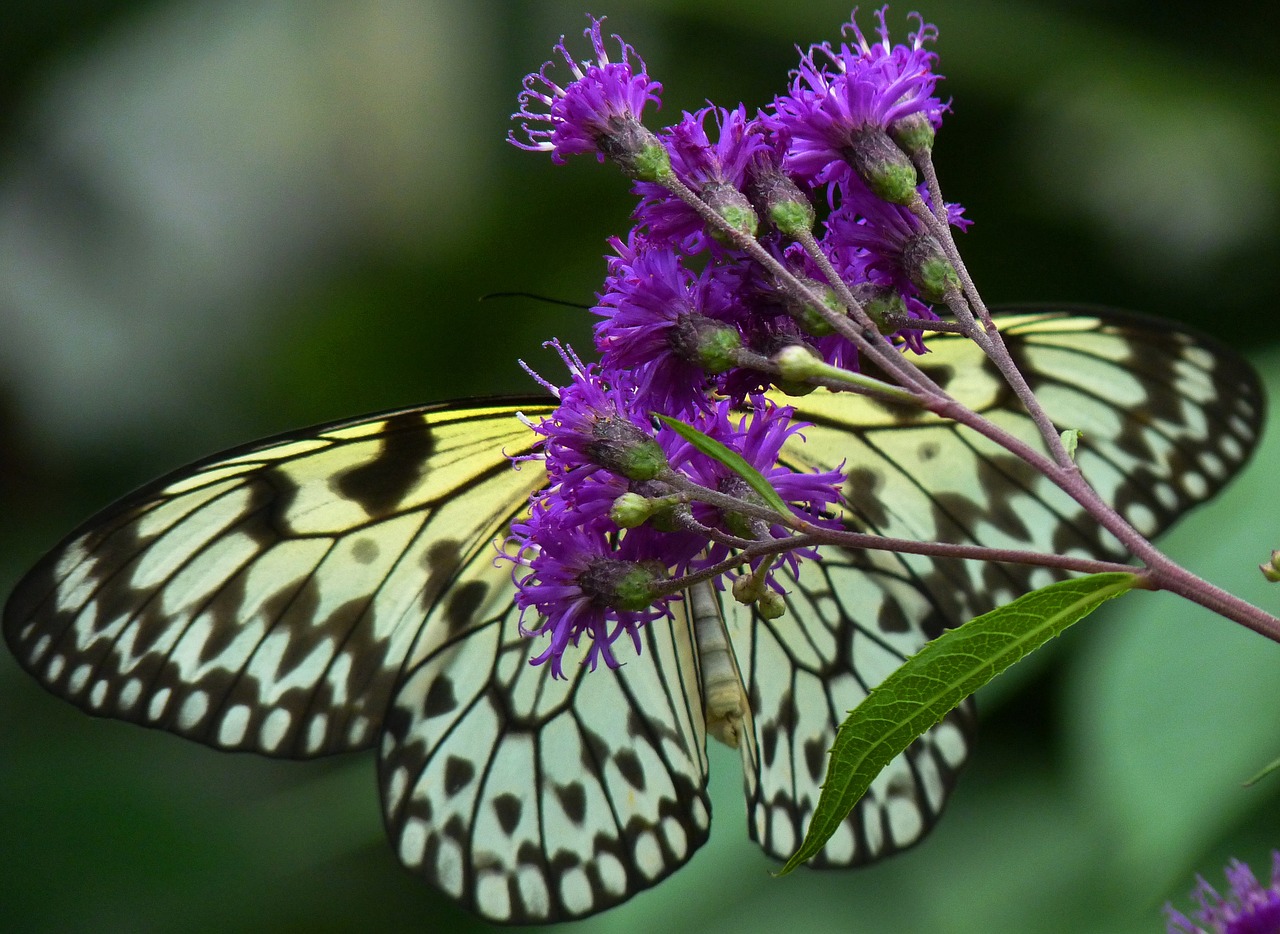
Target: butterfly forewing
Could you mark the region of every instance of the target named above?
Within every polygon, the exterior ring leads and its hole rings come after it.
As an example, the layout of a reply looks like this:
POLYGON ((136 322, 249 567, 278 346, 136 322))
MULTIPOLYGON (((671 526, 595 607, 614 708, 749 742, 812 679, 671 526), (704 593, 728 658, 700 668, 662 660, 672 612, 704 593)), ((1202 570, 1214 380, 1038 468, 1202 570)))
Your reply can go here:
MULTIPOLYGON (((540 462, 509 463, 535 440, 514 412, 537 418, 551 409, 539 401, 522 406, 470 403, 415 408, 298 432, 201 461, 126 498, 68 537, 21 582, 4 609, 4 636, 22 665, 49 689, 89 711, 169 730, 217 747, 302 758, 377 744, 385 821, 395 850, 405 865, 484 917, 507 923, 551 921, 585 916, 625 900, 678 868, 708 835, 705 735, 736 741, 742 751, 751 836, 776 858, 788 857, 805 833, 825 775, 827 751, 848 710, 929 638, 1055 577, 1049 570, 826 547, 787 582, 787 614, 771 621, 709 589, 642 631, 642 651, 617 670, 589 672, 567 659, 564 682, 527 663, 535 648, 520 633, 510 565, 494 566, 495 551, 546 476, 540 462)), ((1087 477, 1143 534, 1155 534, 1230 478, 1252 451, 1262 416, 1261 390, 1249 366, 1219 346, 1164 323, 1114 313, 1045 311, 998 317, 1012 353, 1058 428, 1082 431, 1077 461, 1087 477)), ((820 391, 793 402, 810 426, 783 454, 795 470, 846 468, 844 521, 854 530, 888 536, 1116 557, 1118 547, 1075 502, 988 439, 923 412, 820 391)), ((912 845, 936 822, 972 742, 972 709, 966 702, 889 765, 816 859, 817 866, 859 865, 912 845)), ((1028 417, 971 343, 938 333, 921 364, 959 399, 1037 449, 1041 442, 1028 417)))
POLYGON ((527 452, 532 438, 509 409, 432 407, 385 414, 281 437, 199 463, 151 485, 111 508, 53 551, 17 588, 5 609, 5 635, 18 660, 49 689, 89 711, 168 730, 219 747, 299 758, 372 745, 403 660, 419 633, 424 612, 438 603, 456 614, 466 590, 449 589, 459 564, 483 552, 492 557, 494 537, 503 535, 513 507, 541 482, 540 468, 515 472, 504 455, 527 452), (465 506, 458 496, 469 491, 499 507, 486 511, 465 506))

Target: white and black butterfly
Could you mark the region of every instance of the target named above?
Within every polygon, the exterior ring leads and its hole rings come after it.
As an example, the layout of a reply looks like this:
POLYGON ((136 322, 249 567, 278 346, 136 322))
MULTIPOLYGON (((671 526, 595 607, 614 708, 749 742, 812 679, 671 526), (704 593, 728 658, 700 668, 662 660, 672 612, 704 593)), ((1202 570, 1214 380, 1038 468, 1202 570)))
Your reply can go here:
MULTIPOLYGON (((425 405, 291 433, 201 460, 130 495, 73 532, 20 582, 4 610, 4 636, 21 665, 50 690, 91 713, 164 729, 215 747, 299 759, 374 747, 387 832, 403 864, 489 920, 514 923, 572 919, 604 910, 657 883, 688 860, 709 833, 706 733, 738 743, 743 759, 750 835, 772 856, 785 859, 801 840, 816 802, 834 730, 871 687, 936 634, 1053 579, 1050 570, 830 548, 788 583, 787 614, 771 621, 708 589, 688 595, 674 622, 648 625, 642 653, 615 671, 587 672, 566 658, 566 682, 527 662, 535 647, 519 635, 509 566, 494 566, 495 548, 545 477, 537 461, 513 471, 509 457, 530 452, 534 437, 514 415, 545 415, 548 402, 425 405), (738 730, 720 714, 744 706, 738 730)), ((1212 496, 1248 458, 1259 432, 1264 399, 1253 371, 1232 352, 1167 322, 1093 310, 1039 310, 998 316, 1006 344, 1057 426, 1083 432, 1077 461, 1096 489, 1145 535, 1158 534, 1190 507, 1212 496)), ((847 468, 846 521, 855 529, 892 536, 1116 558, 1121 550, 1076 504, 1019 461, 970 431, 922 412, 821 392, 788 401, 811 426, 784 454, 796 469, 847 468)), ((936 822, 972 743, 972 708, 958 708, 889 765, 815 861, 818 866, 859 866, 915 844, 936 822)), ((921 365, 955 397, 1034 445, 1039 437, 1013 396, 971 342, 938 333, 921 365)))

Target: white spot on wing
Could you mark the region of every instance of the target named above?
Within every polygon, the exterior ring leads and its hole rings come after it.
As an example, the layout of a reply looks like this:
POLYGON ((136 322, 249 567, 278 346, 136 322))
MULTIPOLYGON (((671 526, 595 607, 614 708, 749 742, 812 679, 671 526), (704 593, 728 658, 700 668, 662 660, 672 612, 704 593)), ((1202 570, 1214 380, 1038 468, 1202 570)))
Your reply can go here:
POLYGON ((674 817, 665 817, 662 822, 661 827, 669 849, 677 859, 683 858, 687 853, 688 841, 687 835, 683 827, 674 817))
POLYGON ((219 742, 225 746, 235 746, 240 744, 244 738, 250 721, 250 708, 243 704, 236 704, 227 711, 219 728, 219 742))
POLYGON ((408 867, 414 869, 419 868, 423 862, 427 838, 427 829, 425 823, 416 818, 410 818, 405 823, 401 832, 399 844, 399 858, 408 867))
POLYGON ((634 845, 634 861, 637 867, 644 877, 651 880, 660 876, 664 867, 661 850, 651 830, 645 830, 637 835, 634 845))
POLYGON ((560 890, 563 903, 570 912, 577 914, 586 912, 593 904, 590 884, 583 868, 579 866, 574 866, 566 870, 560 879, 560 890))
POLYGON ((260 739, 262 748, 269 752, 275 751, 281 746, 290 727, 292 718, 289 712, 281 708, 275 708, 268 715, 261 726, 260 739))
POLYGON ((476 884, 476 902, 482 906, 486 918, 501 922, 511 918, 512 908, 506 875, 502 873, 487 872, 481 874, 476 884))
POLYGON ((919 808, 914 802, 908 799, 893 797, 886 804, 885 809, 888 819, 891 836, 895 845, 900 847, 908 845, 918 839, 925 830, 919 808))
POLYGON ((143 686, 141 680, 135 677, 132 677, 127 680, 122 689, 119 696, 119 702, 122 709, 127 711, 132 709, 140 700, 143 686))
POLYGON ((613 895, 620 895, 626 891, 626 869, 613 853, 603 852, 596 857, 596 863, 601 883, 605 891, 613 895))
POLYGON ((153 721, 157 721, 164 715, 172 694, 170 687, 163 687, 152 696, 147 713, 149 719, 153 721))
POLYGON ((527 912, 534 917, 545 916, 549 913, 550 909, 549 893, 544 875, 538 868, 526 866, 522 866, 517 869, 516 882, 521 898, 527 912))
POLYGON ((190 730, 199 724, 207 714, 209 698, 207 692, 200 690, 194 690, 184 701, 179 712, 177 727, 182 730, 190 730))
POLYGON ((315 752, 322 748, 327 734, 328 716, 322 712, 313 716, 308 726, 307 735, 307 748, 309 752, 315 752))
POLYGON ((73 672, 69 680, 67 688, 68 693, 74 695, 80 693, 86 685, 91 674, 91 667, 86 663, 81 663, 73 672))
POLYGON ((456 898, 462 895, 464 882, 463 861, 463 853, 458 842, 444 835, 437 835, 436 839, 438 843, 434 879, 441 889, 456 898))

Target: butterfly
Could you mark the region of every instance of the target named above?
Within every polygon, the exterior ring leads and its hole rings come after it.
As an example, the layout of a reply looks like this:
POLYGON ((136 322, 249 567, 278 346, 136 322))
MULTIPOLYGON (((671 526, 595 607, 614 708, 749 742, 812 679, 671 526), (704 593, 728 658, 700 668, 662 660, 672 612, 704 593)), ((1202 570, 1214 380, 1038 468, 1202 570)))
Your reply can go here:
MULTIPOLYGON (((521 422, 551 413, 550 400, 417 406, 293 432, 202 459, 134 492, 72 532, 17 585, 4 610, 4 637, 20 664, 46 688, 88 712, 165 730, 216 748, 301 760, 372 747, 388 838, 403 865, 478 914, 506 924, 574 919, 604 910, 659 882, 686 862, 709 835, 707 734, 741 750, 750 838, 781 860, 799 844, 816 804, 832 739, 846 712, 929 638, 1057 577, 1048 569, 829 547, 786 580, 786 615, 769 620, 707 585, 690 591, 671 619, 644 628, 641 651, 616 670, 590 672, 566 657, 564 681, 527 662, 537 649, 520 634, 510 566, 494 561, 509 528, 547 478, 538 460, 526 460, 536 436, 521 422)), ((1230 350, 1174 324, 1113 311, 1049 308, 1004 312, 996 318, 1009 350, 1057 427, 1081 431, 1077 460, 1087 479, 1145 536, 1158 534, 1190 507, 1212 496, 1247 461, 1259 434, 1264 398, 1254 371, 1230 350)), ((843 520, 851 529, 888 536, 1115 558, 1124 552, 1070 499, 1019 460, 967 429, 918 410, 821 390, 787 401, 810 426, 782 454, 793 470, 847 469, 843 520)), ((912 846, 935 825, 973 743, 974 708, 967 701, 926 733, 886 768, 812 864, 836 868, 864 864, 912 846)), ((1039 437, 1017 400, 972 342, 942 332, 931 337, 921 367, 959 400, 1034 445, 1039 437)))

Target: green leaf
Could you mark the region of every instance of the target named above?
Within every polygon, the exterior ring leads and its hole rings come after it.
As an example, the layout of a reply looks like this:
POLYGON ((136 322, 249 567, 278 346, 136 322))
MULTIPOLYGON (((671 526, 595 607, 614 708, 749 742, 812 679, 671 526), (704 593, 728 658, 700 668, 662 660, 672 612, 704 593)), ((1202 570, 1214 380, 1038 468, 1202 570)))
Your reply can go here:
POLYGON ((659 420, 675 431, 699 451, 723 464, 737 474, 773 509, 784 515, 791 515, 791 510, 767 479, 738 454, 721 443, 692 427, 665 415, 654 413, 659 420))
POLYGON ((869 693, 842 725, 833 744, 826 780, 804 841, 778 874, 786 874, 817 853, 839 826, 882 769, 907 746, 983 685, 1105 602, 1138 586, 1139 578, 1127 573, 1106 573, 1059 582, 1023 596, 931 641, 869 693))
POLYGON ((1280 769, 1280 758, 1277 758, 1266 766, 1261 770, 1243 783, 1243 787, 1250 787, 1258 782, 1270 774, 1280 769))

